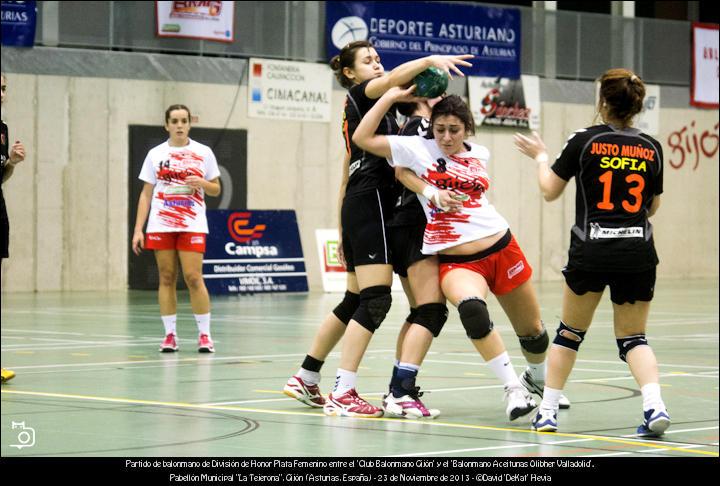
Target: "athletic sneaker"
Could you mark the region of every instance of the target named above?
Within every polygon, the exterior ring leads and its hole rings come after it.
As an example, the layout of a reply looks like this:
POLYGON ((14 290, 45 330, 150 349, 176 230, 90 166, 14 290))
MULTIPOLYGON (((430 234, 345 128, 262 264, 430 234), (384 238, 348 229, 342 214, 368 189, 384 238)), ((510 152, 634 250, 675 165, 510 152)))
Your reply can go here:
POLYGON ((179 348, 176 342, 176 335, 170 332, 164 339, 159 349, 162 352, 173 352, 178 351, 179 348))
POLYGON ((505 399, 507 402, 506 413, 510 421, 526 415, 533 411, 538 406, 529 392, 521 385, 516 386, 508 387, 505 388, 505 399))
POLYGON ((540 432, 557 432, 557 411, 549 409, 540 409, 534 418, 531 423, 531 429, 540 432))
POLYGON ((15 373, 11 370, 3 368, 1 368, 1 379, 2 383, 4 383, 10 380, 15 377, 15 373))
POLYGON ((337 397, 330 393, 324 406, 323 410, 326 415, 333 416, 365 417, 370 418, 375 417, 379 417, 383 415, 383 410, 371 404, 359 397, 355 389, 351 389, 347 392, 337 397))
POLYGON ((421 387, 415 387, 414 392, 409 393, 399 398, 395 398, 392 393, 383 396, 382 407, 385 413, 390 416, 395 417, 418 419, 433 419, 439 416, 441 412, 437 409, 428 409, 420 399, 423 393, 419 391, 421 387))
POLYGON ((203 353, 215 353, 214 346, 212 339, 206 334, 200 334, 198 340, 198 352, 203 353))
POLYGON ((322 408, 326 402, 325 398, 321 394, 317 384, 307 384, 299 376, 292 376, 288 381, 283 390, 284 394, 297 400, 313 408, 322 408))
POLYGON ((653 409, 644 412, 644 421, 637 429, 637 434, 642 437, 659 437, 663 435, 665 431, 670 426, 671 422, 669 415, 666 409, 662 408, 657 410, 653 409))
MULTIPOLYGON (((528 370, 526 369, 519 378, 524 387, 529 391, 537 395, 541 398, 543 398, 544 382, 538 381, 532 378, 528 370)), ((570 402, 568 398, 562 393, 559 400, 559 409, 570 409, 570 402)))

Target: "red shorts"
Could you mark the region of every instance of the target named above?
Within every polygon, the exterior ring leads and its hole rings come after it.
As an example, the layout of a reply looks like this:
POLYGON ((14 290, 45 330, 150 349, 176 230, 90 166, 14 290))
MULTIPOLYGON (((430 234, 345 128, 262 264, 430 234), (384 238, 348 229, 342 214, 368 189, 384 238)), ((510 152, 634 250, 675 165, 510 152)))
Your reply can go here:
POLYGON ((474 255, 440 255, 440 283, 453 270, 461 268, 470 270, 483 276, 487 282, 492 293, 496 295, 503 295, 510 292, 530 279, 532 275, 532 269, 515 239, 508 230, 508 234, 490 248, 474 255))
POLYGON ((171 250, 186 251, 204 253, 206 245, 206 233, 176 232, 163 232, 161 233, 147 233, 145 239, 145 249, 156 250, 171 250))

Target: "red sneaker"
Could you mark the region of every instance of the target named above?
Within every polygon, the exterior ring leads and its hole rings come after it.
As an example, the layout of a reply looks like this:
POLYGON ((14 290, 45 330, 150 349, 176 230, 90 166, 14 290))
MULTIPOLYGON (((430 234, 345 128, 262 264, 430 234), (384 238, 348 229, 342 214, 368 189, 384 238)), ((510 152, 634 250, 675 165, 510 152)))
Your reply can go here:
POLYGON ((325 398, 321 394, 317 384, 312 385, 305 383, 299 376, 292 376, 288 381, 284 388, 283 393, 288 396, 294 398, 307 405, 314 408, 322 408, 326 402, 325 398))
POLYGON ((203 353, 215 353, 213 342, 207 334, 200 334, 198 340, 198 352, 203 353))
POLYGON ((176 342, 176 335, 172 333, 167 335, 160 346, 159 351, 166 353, 178 351, 179 348, 176 342))
POLYGON ((370 418, 379 417, 383 415, 383 410, 371 404, 359 397, 355 389, 352 389, 344 394, 336 397, 331 393, 328 397, 323 410, 326 415, 335 416, 363 417, 370 418))

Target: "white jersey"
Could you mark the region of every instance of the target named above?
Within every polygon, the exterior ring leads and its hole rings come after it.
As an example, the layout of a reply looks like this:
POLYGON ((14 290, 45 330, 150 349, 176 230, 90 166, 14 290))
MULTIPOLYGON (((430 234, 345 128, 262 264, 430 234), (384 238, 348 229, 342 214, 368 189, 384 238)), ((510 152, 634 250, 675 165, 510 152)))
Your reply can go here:
POLYGON ((171 147, 167 141, 155 147, 148 152, 138 178, 155 186, 154 187, 147 229, 147 233, 179 232, 208 233, 204 192, 201 188, 197 190, 185 184, 185 177, 193 175, 198 176, 210 181, 218 178, 220 174, 216 158, 210 148, 190 139, 188 145, 181 147, 171 147))
POLYGON ((469 151, 445 157, 434 139, 428 139, 418 136, 387 136, 392 152, 392 159, 387 161, 393 166, 407 167, 426 182, 440 189, 449 190, 469 196, 468 200, 464 201, 461 212, 444 212, 422 195, 417 194, 426 215, 427 223, 424 235, 422 253, 433 254, 442 250, 487 237, 509 228, 507 221, 498 213, 485 196, 490 184, 487 168, 490 155, 488 149, 482 146, 466 142, 470 147, 469 151))

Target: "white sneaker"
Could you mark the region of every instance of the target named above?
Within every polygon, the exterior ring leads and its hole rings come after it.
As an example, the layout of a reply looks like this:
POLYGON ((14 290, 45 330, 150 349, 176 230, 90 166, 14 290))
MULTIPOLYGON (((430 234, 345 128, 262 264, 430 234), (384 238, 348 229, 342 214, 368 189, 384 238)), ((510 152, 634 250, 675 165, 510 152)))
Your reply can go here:
POLYGON ((533 411, 538 406, 529 392, 522 385, 515 385, 517 386, 505 387, 505 399, 507 402, 506 413, 510 421, 516 420, 518 418, 526 415, 533 411))
MULTIPOLYGON (((537 395, 541 398, 543 397, 543 392, 545 384, 543 382, 533 379, 528 369, 527 369, 520 375, 519 379, 522 384, 528 391, 537 395)), ((559 400, 559 409, 569 409, 571 404, 568 398, 562 393, 559 400)))
POLYGON ((428 409, 419 398, 419 394, 415 396, 405 395, 399 398, 395 398, 392 393, 383 397, 382 406, 385 413, 390 416, 395 417, 418 419, 433 419, 439 416, 441 412, 437 409, 428 409))
POLYGON ((557 410, 540 409, 534 418, 531 423, 531 429, 540 432, 556 432, 558 427, 557 420, 557 410))

